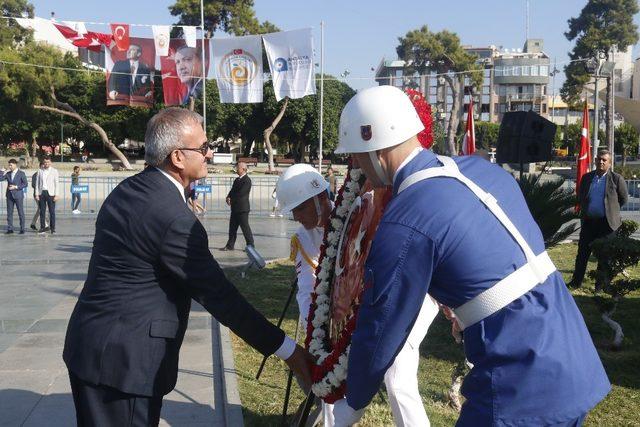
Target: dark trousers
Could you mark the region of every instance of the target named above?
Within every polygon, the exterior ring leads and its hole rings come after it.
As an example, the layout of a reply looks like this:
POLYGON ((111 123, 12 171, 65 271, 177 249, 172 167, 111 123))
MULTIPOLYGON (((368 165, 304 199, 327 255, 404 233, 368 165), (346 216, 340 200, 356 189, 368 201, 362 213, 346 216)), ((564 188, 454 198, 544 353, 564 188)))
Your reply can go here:
MULTIPOLYGON (((610 228, 606 218, 584 218, 581 222, 581 227, 578 246, 578 251, 575 262, 575 266, 572 281, 573 286, 577 287, 581 286, 586 270, 588 260, 591 254, 591 245, 594 240, 605 237, 611 237, 615 235, 615 231, 610 228)), ((598 270, 602 266, 598 263, 598 270)))
POLYGON ((70 382, 75 406, 78 427, 90 426, 119 427, 128 427, 157 426, 159 422, 162 404, 162 396, 156 396, 152 397, 132 395, 104 385, 94 385, 80 379, 73 373, 69 371, 70 382))
POLYGON ((44 190, 40 196, 39 202, 40 216, 40 228, 41 230, 45 228, 45 216, 47 207, 49 211, 49 225, 52 232, 55 231, 55 202, 53 196, 49 195, 48 191, 44 190))
POLYGON ((17 209, 20 227, 20 231, 25 231, 24 202, 24 198, 15 199, 11 196, 6 196, 7 207, 7 226, 8 230, 13 230, 13 217, 14 205, 16 209, 17 209))
POLYGON ((72 210, 74 210, 78 209, 79 206, 81 201, 81 195, 78 193, 72 193, 72 210))
POLYGON ((229 234, 228 241, 226 247, 231 249, 234 248, 237 236, 237 230, 239 226, 241 229, 247 245, 254 246, 254 242, 251 228, 250 228, 248 220, 249 212, 232 212, 230 217, 229 226, 229 234))

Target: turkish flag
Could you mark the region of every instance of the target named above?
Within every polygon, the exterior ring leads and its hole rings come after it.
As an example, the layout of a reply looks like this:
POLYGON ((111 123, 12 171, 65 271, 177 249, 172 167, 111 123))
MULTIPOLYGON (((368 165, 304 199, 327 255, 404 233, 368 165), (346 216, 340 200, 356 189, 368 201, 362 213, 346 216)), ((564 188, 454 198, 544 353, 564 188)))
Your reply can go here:
POLYGON ((475 141, 475 130, 473 112, 473 99, 470 95, 467 114, 466 129, 463 140, 462 149, 464 155, 469 155, 473 154, 476 150, 475 141))
POLYGON ((109 45, 112 40, 111 34, 100 33, 89 31, 83 34, 78 33, 77 31, 65 25, 54 23, 54 25, 66 39, 67 39, 75 46, 85 48, 99 52, 102 44, 109 45))
POLYGON ((114 41, 115 41, 117 49, 121 51, 125 51, 128 50, 130 44, 129 31, 129 24, 123 24, 113 23, 110 24, 114 41))
MULTIPOLYGON (((589 113, 586 101, 585 102, 583 113, 582 127, 579 151, 577 158, 576 194, 579 196, 580 192, 580 185, 582 177, 588 172, 591 164, 591 152, 589 132, 589 113)), ((579 200, 576 206, 576 212, 580 211, 579 200)))

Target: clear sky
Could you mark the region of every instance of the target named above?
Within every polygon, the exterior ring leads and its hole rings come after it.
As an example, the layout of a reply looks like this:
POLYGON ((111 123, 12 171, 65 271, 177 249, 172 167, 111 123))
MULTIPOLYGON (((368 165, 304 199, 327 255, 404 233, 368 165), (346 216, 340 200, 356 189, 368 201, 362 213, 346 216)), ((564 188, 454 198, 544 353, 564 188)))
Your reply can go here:
MULTIPOLYGON (((447 1, 415 0, 255 0, 256 14, 261 21, 269 20, 283 30, 313 27, 317 63, 320 55, 320 20, 324 21, 325 73, 338 76, 347 69, 350 73, 346 80, 348 84, 357 89, 374 85, 374 70, 383 58, 395 60, 397 40, 411 30, 426 24, 433 32, 445 29, 458 33, 463 44, 477 46, 493 45, 508 48, 522 48, 526 37, 526 0, 451 0, 447 1)), ((147 24, 171 24, 177 21, 170 14, 167 7, 175 2, 168 0, 77 0, 71 1, 49 0, 31 0, 38 16, 46 18, 55 10, 57 19, 91 22, 117 22, 147 24)), ((567 53, 572 47, 563 34, 567 29, 567 19, 578 15, 587 0, 530 0, 529 38, 544 38, 544 49, 551 59, 557 58, 559 70, 568 59, 567 53)), ((151 37, 151 29, 139 27, 132 29, 132 36, 151 37)), ((565 75, 560 72, 556 80, 556 87, 560 87, 565 75)), ((108 27, 88 25, 90 29, 108 31, 108 27)), ((640 23, 640 16, 635 16, 636 23, 640 23)))

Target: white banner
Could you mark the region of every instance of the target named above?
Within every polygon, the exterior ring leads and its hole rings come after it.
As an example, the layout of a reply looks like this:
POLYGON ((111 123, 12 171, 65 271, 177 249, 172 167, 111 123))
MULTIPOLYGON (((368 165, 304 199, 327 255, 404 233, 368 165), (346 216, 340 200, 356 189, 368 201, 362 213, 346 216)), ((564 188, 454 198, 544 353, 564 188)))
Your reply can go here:
POLYGON ((269 63, 276 97, 278 101, 287 96, 293 99, 299 98, 316 93, 313 53, 313 42, 311 28, 274 33, 262 35, 269 63))
POLYGON ((197 37, 196 28, 195 26, 182 26, 183 33, 186 44, 189 47, 196 47, 196 41, 197 37))
POLYGON ((221 103, 259 103, 263 101, 263 84, 262 77, 263 71, 261 41, 260 36, 245 36, 232 38, 212 39, 212 46, 215 72, 221 103))
POLYGON ((153 25, 152 27, 154 38, 155 50, 157 56, 168 56, 169 52, 170 34, 170 26, 153 25))

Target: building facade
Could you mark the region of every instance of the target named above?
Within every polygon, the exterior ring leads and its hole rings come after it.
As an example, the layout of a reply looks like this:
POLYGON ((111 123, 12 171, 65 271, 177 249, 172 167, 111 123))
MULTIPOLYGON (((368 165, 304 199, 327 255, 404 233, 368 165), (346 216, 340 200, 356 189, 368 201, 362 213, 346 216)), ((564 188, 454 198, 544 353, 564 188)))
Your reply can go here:
MULTIPOLYGON (((547 90, 549 82, 549 57, 543 52, 543 39, 528 39, 522 49, 499 49, 494 46, 482 47, 463 47, 467 52, 478 57, 477 62, 483 66, 483 76, 482 87, 476 91, 474 97, 475 115, 478 120, 496 123, 500 122, 505 112, 533 110, 548 118, 547 90)), ((444 79, 433 72, 420 76, 404 76, 405 61, 401 60, 383 60, 376 70, 375 78, 379 85, 388 84, 401 88, 414 87, 420 90, 435 110, 438 119, 446 124, 451 110, 452 100, 450 89, 444 84, 444 79)), ((465 97, 465 113, 462 119, 466 119, 466 111, 471 91, 470 82, 466 78, 465 97)))

